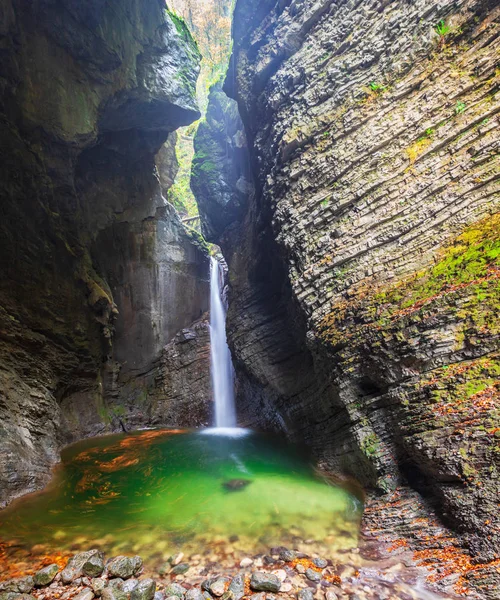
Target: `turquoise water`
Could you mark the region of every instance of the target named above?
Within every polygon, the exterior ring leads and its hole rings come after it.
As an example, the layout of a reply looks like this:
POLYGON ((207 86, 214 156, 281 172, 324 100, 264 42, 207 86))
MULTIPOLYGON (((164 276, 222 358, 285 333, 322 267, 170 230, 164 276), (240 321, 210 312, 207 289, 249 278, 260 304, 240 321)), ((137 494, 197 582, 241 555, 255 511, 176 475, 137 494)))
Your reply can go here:
POLYGON ((306 458, 295 448, 270 437, 242 430, 221 433, 217 430, 197 431, 160 430, 110 436, 83 441, 64 450, 61 464, 56 470, 52 483, 42 492, 25 497, 0 514, 0 537, 4 540, 29 545, 41 544, 45 547, 71 548, 98 546, 109 552, 132 551, 150 555, 177 547, 202 549, 208 545, 227 541, 246 551, 256 551, 300 539, 325 540, 337 549, 355 547, 362 504, 344 488, 327 484, 317 476, 306 458))

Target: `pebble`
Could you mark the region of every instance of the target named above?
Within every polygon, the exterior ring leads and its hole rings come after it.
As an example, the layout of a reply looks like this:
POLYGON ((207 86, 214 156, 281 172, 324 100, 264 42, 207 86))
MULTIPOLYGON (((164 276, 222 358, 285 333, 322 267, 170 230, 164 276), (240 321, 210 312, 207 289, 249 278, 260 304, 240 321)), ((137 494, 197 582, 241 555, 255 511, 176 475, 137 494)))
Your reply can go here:
POLYGON ((154 580, 150 579, 145 579, 140 581, 136 587, 132 591, 130 595, 130 600, 154 600, 155 593, 156 589, 156 584, 154 580))
POLYGON ((118 577, 123 579, 127 579, 139 573, 143 565, 142 559, 138 556, 131 557, 119 556, 108 561, 107 568, 108 574, 112 577, 118 577))
POLYGON ((287 593, 291 591, 293 586, 292 585, 292 584, 288 582, 284 582, 281 586, 280 592, 287 593))
POLYGON ((232 580, 229 586, 228 591, 232 592, 234 600, 241 600, 245 593, 245 583, 244 578, 242 574, 237 574, 232 580))
POLYGON ((322 576, 320 575, 322 574, 310 568, 308 568, 305 573, 306 576, 309 580, 313 582, 317 582, 321 581, 322 576))
POLYGON ((295 568, 296 568, 296 571, 301 574, 305 574, 306 572, 306 567, 300 563, 298 563, 295 568))
POLYGON ((298 600, 314 600, 314 594, 311 588, 305 588, 300 590, 297 594, 297 596, 298 600))
POLYGON ((204 596, 202 592, 196 588, 192 588, 186 592, 185 597, 186 600, 204 600, 204 596))
POLYGON ((175 575, 180 575, 185 573, 189 570, 190 566, 188 563, 180 563, 175 566, 172 569, 171 573, 175 575))
POLYGON ((255 593, 257 594, 253 594, 250 596, 250 600, 266 600, 266 597, 265 593, 255 593))
POLYGON ((180 552, 171 556, 168 560, 169 563, 173 566, 179 565, 182 561, 184 557, 184 553, 180 552))
POLYGON ((330 590, 327 590, 325 594, 325 599, 328 600, 338 600, 338 596, 337 595, 334 591, 330 590))
POLYGON ((240 562, 239 566, 243 568, 246 568, 251 566, 255 562, 250 558, 243 558, 240 562))
POLYGON ((167 597, 171 597, 182 598, 184 597, 186 591, 185 588, 180 585, 176 583, 170 583, 165 589, 165 593, 167 597))
POLYGON ((34 585, 34 578, 31 576, 26 576, 9 580, 1 583, 0 586, 0 592, 11 592, 24 594, 28 594, 33 589, 34 585))
POLYGON ((106 585, 106 581, 104 579, 100 578, 93 578, 91 586, 96 596, 101 596, 102 592, 106 585))
POLYGON ((280 552, 279 557, 282 561, 286 562, 290 562, 294 560, 296 557, 296 552, 295 552, 291 550, 285 549, 280 552))
POLYGON ((214 581, 211 582, 209 586, 209 590, 212 594, 213 595, 217 597, 220 597, 225 593, 226 589, 227 579, 225 578, 219 578, 214 581))
POLYGON ((320 558, 314 558, 312 561, 315 566, 322 569, 326 568, 328 564, 328 561, 324 559, 320 558))
POLYGON ((126 581, 124 581, 122 585, 120 587, 125 593, 129 594, 136 588, 139 583, 138 579, 132 578, 131 578, 126 581))
POLYGON ((91 589, 87 588, 82 591, 76 596, 75 595, 74 600, 93 600, 95 596, 93 591, 91 589))
POLYGON ((271 592, 279 592, 281 587, 281 581, 277 576, 270 573, 260 572, 254 572, 251 577, 250 584, 251 589, 256 591, 271 592))
POLYGON ((286 579, 287 575, 286 571, 282 569, 280 569, 272 571, 272 575, 273 574, 282 582, 286 579))
POLYGON ((104 589, 101 596, 102 600, 128 600, 128 596, 124 592, 117 588, 110 586, 104 589))

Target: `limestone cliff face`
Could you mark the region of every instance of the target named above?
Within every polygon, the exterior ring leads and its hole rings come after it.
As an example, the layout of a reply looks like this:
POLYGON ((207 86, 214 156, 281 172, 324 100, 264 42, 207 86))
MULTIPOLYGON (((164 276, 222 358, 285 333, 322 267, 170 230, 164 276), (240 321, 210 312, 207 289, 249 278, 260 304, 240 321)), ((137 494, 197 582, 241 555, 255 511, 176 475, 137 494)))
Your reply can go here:
MULTIPOLYGON (((334 2, 330 0, 281 2, 238 0, 234 20, 234 52, 225 90, 237 99, 249 142, 257 191, 240 226, 227 230, 221 241, 230 266, 231 296, 228 331, 240 378, 239 410, 247 422, 283 431, 310 444, 328 467, 352 474, 369 486, 387 493, 408 482, 437 502, 440 515, 460 533, 475 558, 486 563, 496 558, 500 529, 496 502, 499 494, 498 397, 499 361, 499 224, 498 115, 500 108, 498 61, 499 10, 494 1, 334 2)), ((498 597, 494 562, 477 568, 474 583, 491 597, 498 597)))
POLYGON ((171 15, 160 0, 113 0, 109 1, 39 0, 32 2, 0 1, 0 136, 0 188, 2 212, 0 231, 0 505, 13 496, 37 488, 47 480, 50 466, 57 460, 59 445, 75 438, 119 427, 116 414, 124 421, 123 408, 110 412, 105 395, 116 392, 117 373, 152 368, 148 361, 161 359, 162 347, 206 310, 205 293, 209 271, 205 253, 190 242, 173 212, 162 197, 154 157, 175 128, 189 124, 199 116, 194 97, 200 55, 182 22, 171 15), (169 302, 181 304, 182 309, 171 313, 169 302))
POLYGON ((195 155, 192 167, 191 187, 198 203, 204 237, 209 241, 216 243, 228 227, 242 219, 244 215, 253 192, 253 186, 246 137, 236 102, 226 96, 222 89, 222 83, 216 83, 210 90, 206 119, 199 125, 194 141, 195 155))

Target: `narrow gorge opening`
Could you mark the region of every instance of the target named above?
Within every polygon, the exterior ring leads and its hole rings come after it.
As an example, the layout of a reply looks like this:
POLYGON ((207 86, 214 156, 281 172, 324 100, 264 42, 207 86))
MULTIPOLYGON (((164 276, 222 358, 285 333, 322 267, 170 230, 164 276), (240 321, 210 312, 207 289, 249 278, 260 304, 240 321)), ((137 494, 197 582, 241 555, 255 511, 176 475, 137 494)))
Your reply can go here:
POLYGON ((354 600, 466 598, 500 599, 499 445, 500 317, 499 69, 500 7, 482 0, 395 2, 206 0, 35 0, 0 0, 0 198, 0 600, 218 600, 354 600))

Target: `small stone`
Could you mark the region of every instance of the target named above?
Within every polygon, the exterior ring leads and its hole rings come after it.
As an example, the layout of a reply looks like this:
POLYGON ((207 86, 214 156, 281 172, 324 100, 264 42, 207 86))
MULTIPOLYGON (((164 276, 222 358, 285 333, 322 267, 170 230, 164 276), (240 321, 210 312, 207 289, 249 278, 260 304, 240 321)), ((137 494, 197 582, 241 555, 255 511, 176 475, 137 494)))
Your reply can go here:
POLYGON ((205 597, 201 591, 196 588, 191 588, 193 589, 188 590, 185 595, 185 600, 204 600, 205 597))
POLYGON ((57 574, 59 570, 58 564, 51 564, 41 569, 35 573, 34 580, 34 585, 37 587, 41 587, 49 585, 53 581, 57 574))
POLYGON ((227 578, 218 578, 211 582, 209 586, 209 590, 213 595, 217 597, 221 597, 225 593, 226 589, 227 582, 228 582, 227 578))
POLYGON ((321 573, 318 572, 310 568, 308 568, 305 573, 306 576, 310 581, 314 582, 318 582, 322 579, 321 573))
POLYGON ((286 562, 290 562, 294 560, 296 558, 296 554, 293 550, 289 550, 285 549, 280 552, 279 557, 282 561, 286 562))
POLYGON ((176 583, 171 583, 164 590, 167 597, 172 597, 183 598, 186 592, 185 588, 180 585, 176 583))
POLYGON ((100 578, 96 578, 92 580, 92 582, 91 586, 96 596, 100 596, 103 590, 106 586, 106 582, 104 579, 100 578))
POLYGON ((180 552, 171 556, 168 560, 169 563, 173 566, 175 566, 181 563, 183 558, 184 558, 184 553, 180 552))
POLYGON ((102 600, 128 600, 128 595, 121 590, 113 586, 109 586, 104 589, 101 596, 102 600))
POLYGON ((115 578, 109 582, 109 586, 113 587, 113 588, 122 590, 124 580, 120 578, 115 578))
POLYGON ((180 575, 185 573, 189 570, 190 566, 188 563, 179 563, 179 564, 173 567, 171 572, 175 575, 180 575))
POLYGON ((325 596, 326 600, 338 600, 338 596, 337 595, 334 591, 330 590, 327 590, 325 594, 325 596))
POLYGON ((291 591, 292 591, 292 584, 288 582, 284 582, 281 586, 280 592, 287 593, 291 591))
POLYGON ((139 583, 138 579, 132 578, 122 582, 124 583, 120 586, 122 590, 123 591, 128 594, 129 594, 136 588, 139 583))
POLYGON ((232 580, 229 586, 228 590, 232 592, 234 600, 240 600, 245 594, 245 585, 244 578, 242 574, 237 574, 232 580))
POLYGON ((99 577, 103 573, 104 569, 104 562, 103 558, 101 554, 96 553, 90 556, 87 561, 83 564, 82 569, 82 573, 90 577, 99 577))
POLYGON ((0 600, 38 600, 35 597, 30 594, 27 594, 15 592, 0 592, 0 600))
POLYGON ((91 589, 87 588, 82 591, 76 596, 75 595, 74 600, 93 600, 95 597, 94 593, 91 589))
POLYGON ((264 592, 263 594, 262 592, 260 593, 253 594, 250 596, 250 600, 266 600, 266 596, 264 592))
POLYGON ((166 600, 166 596, 165 596, 164 592, 160 591, 158 591, 155 593, 154 600, 166 600))
POLYGON ((286 571, 282 569, 280 569, 272 571, 272 574, 276 575, 281 582, 282 582, 286 579, 287 575, 286 571))
POLYGON ((326 568, 328 564, 328 561, 324 559, 320 558, 314 558, 312 561, 315 566, 322 569, 326 568))
POLYGON ((298 600, 314 600, 314 594, 311 588, 305 588, 300 590, 297 594, 297 596, 298 600))
POLYGON ((221 600, 234 600, 234 595, 232 591, 228 590, 221 596, 221 600))
POLYGON ((168 562, 167 561, 158 571, 158 573, 161 575, 165 575, 171 572, 172 569, 172 565, 168 562))
POLYGON ((301 574, 305 574, 306 572, 306 567, 300 563, 298 563, 295 568, 296 568, 296 571, 301 574))
POLYGON ((240 565, 239 566, 243 568, 246 568, 252 565, 254 561, 250 558, 246 557, 248 558, 244 558, 240 561, 240 565))
POLYGON ((261 572, 254 572, 251 577, 250 585, 251 589, 256 591, 273 592, 279 592, 281 587, 281 582, 277 576, 269 573, 261 572))
POLYGON ((156 584, 154 580, 150 579, 144 579, 139 582, 130 595, 130 600, 154 600, 155 593, 156 589, 156 584))
POLYGON ((119 556, 108 562, 107 570, 110 577, 119 577, 123 579, 127 579, 138 574, 142 567, 142 559, 138 556, 133 557, 119 556))

